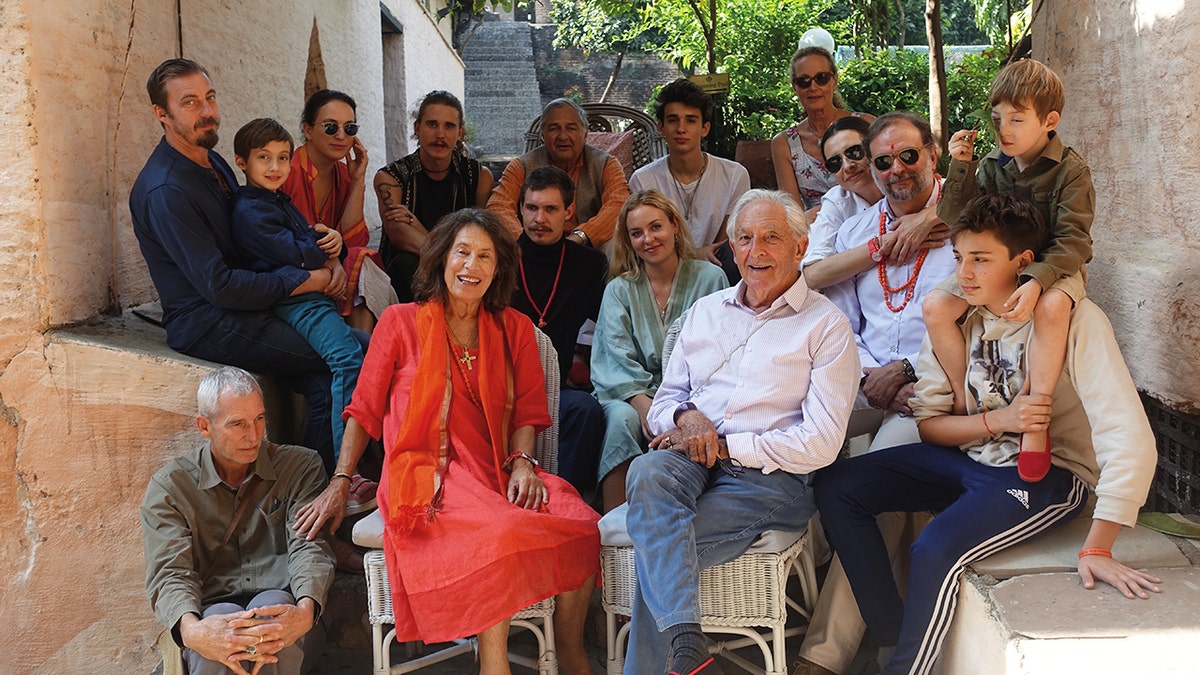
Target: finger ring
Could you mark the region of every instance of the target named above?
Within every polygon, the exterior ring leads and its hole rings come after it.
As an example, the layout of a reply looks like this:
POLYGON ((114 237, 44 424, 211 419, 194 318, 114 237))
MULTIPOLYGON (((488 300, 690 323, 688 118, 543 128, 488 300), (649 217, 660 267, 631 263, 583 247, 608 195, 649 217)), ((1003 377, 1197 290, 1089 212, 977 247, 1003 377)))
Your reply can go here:
POLYGON ((250 645, 245 648, 245 653, 252 656, 257 654, 257 649, 255 645, 250 645))
POLYGON ((674 445, 674 441, 673 437, 668 436, 666 439, 666 447, 671 449, 674 445))
POLYGON ((259 636, 259 640, 258 644, 261 644, 264 640, 265 639, 263 635, 260 634, 259 636))

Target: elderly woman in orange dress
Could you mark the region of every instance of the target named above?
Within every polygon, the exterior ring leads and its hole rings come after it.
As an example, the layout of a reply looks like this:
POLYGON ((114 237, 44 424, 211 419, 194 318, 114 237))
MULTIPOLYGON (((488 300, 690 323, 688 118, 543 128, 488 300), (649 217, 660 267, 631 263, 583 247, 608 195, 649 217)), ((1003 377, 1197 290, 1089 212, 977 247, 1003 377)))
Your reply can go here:
POLYGON ((370 437, 384 440, 386 456, 378 497, 385 524, 384 546, 392 592, 397 639, 433 643, 478 634, 481 673, 508 673, 507 642, 510 615, 533 603, 556 595, 555 642, 561 668, 572 675, 590 673, 583 645, 583 626, 599 563, 598 516, 565 480, 542 471, 532 457, 535 434, 551 423, 533 324, 527 317, 507 306, 515 286, 519 252, 515 241, 494 215, 480 209, 465 209, 446 216, 429 234, 413 284, 417 303, 389 306, 377 325, 351 405, 346 410, 347 423, 341 458, 353 465, 370 437))
POLYGON ((324 89, 314 93, 307 101, 302 114, 301 125, 305 143, 296 149, 291 160, 292 169, 282 188, 311 225, 322 224, 337 230, 344 239, 343 270, 347 277, 347 294, 338 308, 354 327, 370 330, 376 317, 395 299, 377 252, 369 248, 370 232, 364 219, 365 177, 368 161, 366 149, 357 137, 356 104, 353 98, 340 91, 324 89), (366 300, 380 298, 375 307, 367 307, 366 300))

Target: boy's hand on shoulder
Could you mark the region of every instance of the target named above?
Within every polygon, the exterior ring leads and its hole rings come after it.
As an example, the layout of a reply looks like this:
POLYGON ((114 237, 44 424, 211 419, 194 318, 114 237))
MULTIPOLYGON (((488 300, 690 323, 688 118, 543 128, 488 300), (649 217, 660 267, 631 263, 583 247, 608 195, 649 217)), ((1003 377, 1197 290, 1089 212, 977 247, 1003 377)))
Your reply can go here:
POLYGON ((1022 322, 1030 318, 1043 290, 1041 284, 1035 279, 1030 279, 1018 287, 1006 301, 1004 305, 1007 309, 1000 317, 1006 320, 1022 322))
POLYGON ((343 239, 341 234, 336 230, 330 228, 323 224, 318 223, 312 227, 318 234, 317 244, 331 259, 340 256, 343 245, 343 239))
POLYGON ((971 162, 974 158, 974 141, 979 132, 975 130, 964 129, 957 132, 951 137, 948 146, 948 152, 951 158, 964 162, 971 162))

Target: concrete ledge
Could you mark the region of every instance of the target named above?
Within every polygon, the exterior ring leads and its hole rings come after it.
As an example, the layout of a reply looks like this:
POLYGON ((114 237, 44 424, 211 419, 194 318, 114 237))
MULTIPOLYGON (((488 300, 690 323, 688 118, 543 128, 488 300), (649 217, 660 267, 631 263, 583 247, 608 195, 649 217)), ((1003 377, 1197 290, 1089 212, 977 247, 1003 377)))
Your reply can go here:
POLYGON ((973 564, 963 573, 954 618, 934 672, 949 675, 1002 675, 1060 673, 1146 673, 1165 674, 1199 673, 1194 646, 1200 643, 1200 568, 1196 567, 1195 543, 1138 527, 1121 532, 1113 555, 1126 564, 1162 578, 1162 592, 1144 600, 1130 600, 1105 583, 1092 590, 1084 589, 1076 570, 1077 554, 1090 527, 1090 518, 1080 518, 1051 533, 973 564))
MULTIPOLYGON (((1077 555, 1091 526, 1091 517, 1080 517, 1041 536, 991 556, 971 565, 975 571, 1001 581, 1021 575, 1051 572, 1074 572, 1077 568, 1077 555)), ((1137 569, 1156 568, 1185 567, 1191 564, 1172 539, 1160 533, 1141 527, 1123 529, 1113 550, 1114 557, 1129 566, 1137 569)))

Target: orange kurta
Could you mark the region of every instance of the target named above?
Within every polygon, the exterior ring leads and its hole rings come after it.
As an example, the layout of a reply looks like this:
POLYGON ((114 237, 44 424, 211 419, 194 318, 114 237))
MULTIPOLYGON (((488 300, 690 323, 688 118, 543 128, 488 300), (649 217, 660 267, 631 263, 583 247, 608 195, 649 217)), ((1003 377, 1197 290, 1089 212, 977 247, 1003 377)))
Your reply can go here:
POLYGON ((358 292, 358 283, 362 265, 369 258, 382 269, 382 262, 377 251, 368 248, 370 233, 364 219, 343 229, 340 223, 350 196, 350 179, 347 165, 343 162, 336 162, 333 184, 323 208, 318 210, 313 185, 318 172, 309 158, 306 145, 301 145, 293 154, 289 176, 281 188, 312 226, 319 223, 338 230, 343 237, 345 252, 342 262, 348 282, 346 299, 339 302, 339 311, 343 316, 349 315, 358 292))
MULTIPOLYGON (((596 514, 562 478, 538 470, 551 496, 546 509, 537 513, 510 504, 502 490, 508 477, 499 473, 486 419, 470 400, 459 368, 452 369, 453 391, 448 419, 449 456, 440 508, 433 520, 397 537, 388 526, 384 540, 398 639, 439 642, 478 633, 537 601, 580 586, 599 570, 599 539, 596 514)), ((379 319, 351 405, 346 410, 374 437, 390 443, 396 438, 414 386, 413 379, 421 356, 417 322, 418 305, 392 305, 379 319)), ((513 309, 502 314, 513 356, 514 399, 509 430, 529 425, 540 429, 549 424, 543 376, 531 322, 513 309)), ((481 392, 480 374, 483 359, 503 357, 502 351, 475 354, 478 360, 466 373, 475 392, 481 392)), ((391 482, 408 478, 385 469, 378 494, 383 503, 392 491, 391 482)), ((387 503, 380 504, 384 513, 390 513, 387 503)))

